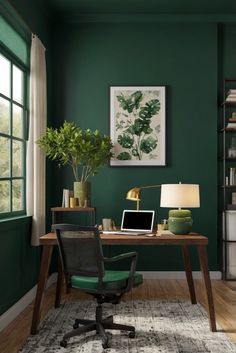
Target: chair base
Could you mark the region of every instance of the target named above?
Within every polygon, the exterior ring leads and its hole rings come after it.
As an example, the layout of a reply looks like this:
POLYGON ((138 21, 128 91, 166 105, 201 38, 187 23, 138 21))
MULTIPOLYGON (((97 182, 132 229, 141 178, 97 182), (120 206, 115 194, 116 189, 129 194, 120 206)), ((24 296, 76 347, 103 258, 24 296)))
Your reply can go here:
POLYGON ((74 330, 71 331, 64 335, 62 340, 59 345, 66 348, 68 339, 72 337, 80 335, 84 333, 92 331, 96 331, 96 333, 101 335, 102 339, 102 345, 104 349, 109 348, 108 336, 105 331, 105 329, 118 330, 130 331, 129 334, 130 339, 135 337, 135 327, 133 326, 125 325, 121 324, 117 324, 113 322, 113 316, 109 316, 106 318, 102 319, 102 307, 99 303, 96 309, 96 320, 76 319, 73 326, 74 330))

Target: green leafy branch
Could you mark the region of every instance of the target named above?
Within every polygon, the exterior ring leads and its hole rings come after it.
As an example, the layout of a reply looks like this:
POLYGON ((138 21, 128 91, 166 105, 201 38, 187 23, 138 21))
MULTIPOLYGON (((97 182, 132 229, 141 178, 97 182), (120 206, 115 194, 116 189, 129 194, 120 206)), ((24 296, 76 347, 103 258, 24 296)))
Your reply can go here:
POLYGON ((101 166, 105 165, 112 156, 111 150, 113 146, 110 137, 102 134, 97 130, 91 131, 90 129, 82 130, 73 123, 65 121, 62 127, 58 129, 51 128, 47 128, 45 135, 40 138, 37 142, 40 147, 49 159, 54 160, 60 165, 70 165, 72 168, 75 180, 84 182, 88 180, 89 177, 96 174, 101 166), (79 169, 81 169, 81 172, 79 176, 79 169))

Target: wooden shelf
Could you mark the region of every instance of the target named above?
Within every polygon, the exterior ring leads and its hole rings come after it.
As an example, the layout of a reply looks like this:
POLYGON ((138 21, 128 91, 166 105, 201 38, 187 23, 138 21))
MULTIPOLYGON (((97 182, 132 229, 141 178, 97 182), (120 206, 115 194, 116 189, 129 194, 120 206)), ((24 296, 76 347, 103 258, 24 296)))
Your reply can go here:
POLYGON ((95 211, 95 208, 91 207, 78 207, 70 208, 56 207, 52 207, 51 210, 53 212, 90 212, 95 211))
POLYGON ((231 106, 236 106, 236 101, 230 102, 229 101, 225 101, 220 105, 222 106, 226 105, 231 106))
POLYGON ((226 210, 236 210, 236 205, 232 204, 227 204, 226 206, 226 210))
POLYGON ((236 157, 225 157, 224 159, 227 161, 236 161, 236 157))
POLYGON ((226 128, 223 128, 219 131, 222 132, 236 132, 236 128, 230 128, 224 127, 226 128))
POLYGON ((236 188, 236 185, 222 185, 221 188, 231 189, 236 188))
POLYGON ((53 207, 51 208, 52 216, 52 224, 61 223, 61 217, 63 214, 64 213, 70 212, 85 213, 90 213, 91 223, 90 221, 90 226, 94 226, 96 221, 96 209, 93 207, 77 207, 71 208, 57 207, 53 207))

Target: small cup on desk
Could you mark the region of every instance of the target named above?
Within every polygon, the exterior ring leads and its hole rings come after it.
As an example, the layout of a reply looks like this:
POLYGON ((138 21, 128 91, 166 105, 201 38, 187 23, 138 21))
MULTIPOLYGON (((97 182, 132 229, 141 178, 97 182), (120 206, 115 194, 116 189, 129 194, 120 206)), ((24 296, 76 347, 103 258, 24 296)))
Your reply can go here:
POLYGON ((161 235, 162 231, 165 229, 165 225, 163 224, 157 224, 157 231, 156 235, 161 235))
POLYGON ((158 232, 160 232, 164 230, 165 228, 165 224, 158 224, 157 227, 158 232))
POLYGON ((70 208, 74 208, 77 207, 78 203, 78 199, 73 197, 70 197, 69 201, 70 201, 69 205, 70 203, 70 208))
POLYGON ((103 231, 109 231, 113 229, 113 223, 112 219, 107 218, 103 218, 102 221, 102 227, 103 231))

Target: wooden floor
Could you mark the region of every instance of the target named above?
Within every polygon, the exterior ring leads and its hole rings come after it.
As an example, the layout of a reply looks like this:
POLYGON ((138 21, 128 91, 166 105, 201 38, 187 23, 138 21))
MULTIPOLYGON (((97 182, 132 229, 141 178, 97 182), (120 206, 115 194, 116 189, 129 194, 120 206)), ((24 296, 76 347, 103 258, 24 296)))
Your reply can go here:
MULTIPOLYGON (((236 282, 226 282, 219 280, 213 280, 212 283, 217 322, 222 328, 224 332, 228 335, 236 342, 236 282)), ((147 300, 158 299, 185 299, 189 300, 189 296, 187 286, 185 280, 145 280, 142 286, 136 288, 130 293, 124 296, 124 300, 137 299, 147 300)), ((32 303, 3 331, 0 334, 0 353, 17 353, 24 343, 30 332, 30 328, 32 315, 33 303, 32 303)), ((47 291, 44 300, 42 316, 46 314, 49 308, 53 306, 55 287, 51 286, 47 291)), ((205 292, 204 292, 201 280, 195 280, 197 300, 206 308, 205 292)), ((73 289, 70 294, 62 296, 68 300, 83 299, 89 298, 88 296, 73 289)))

